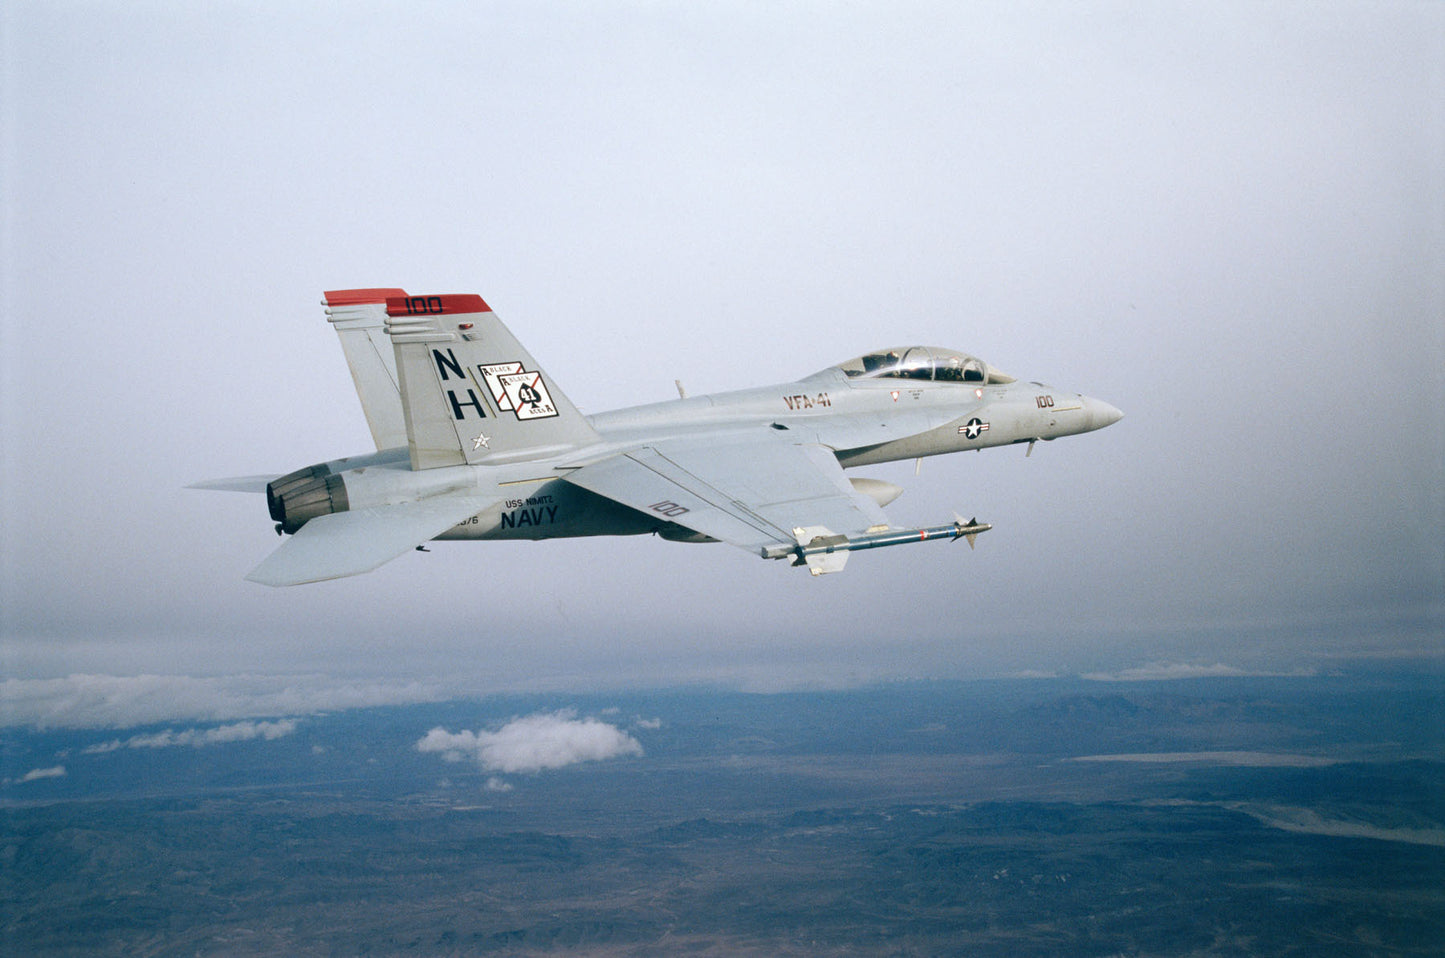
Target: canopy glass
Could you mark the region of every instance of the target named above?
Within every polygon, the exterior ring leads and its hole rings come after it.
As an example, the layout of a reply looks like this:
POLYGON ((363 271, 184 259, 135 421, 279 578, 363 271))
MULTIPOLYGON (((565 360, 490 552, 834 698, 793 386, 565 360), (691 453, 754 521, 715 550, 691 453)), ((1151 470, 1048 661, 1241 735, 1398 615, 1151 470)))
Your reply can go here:
POLYGON ((1012 378, 993 369, 984 361, 958 350, 927 346, 908 346, 891 348, 868 353, 837 365, 847 377, 867 379, 876 378, 903 379, 972 384, 1012 382, 1012 378))

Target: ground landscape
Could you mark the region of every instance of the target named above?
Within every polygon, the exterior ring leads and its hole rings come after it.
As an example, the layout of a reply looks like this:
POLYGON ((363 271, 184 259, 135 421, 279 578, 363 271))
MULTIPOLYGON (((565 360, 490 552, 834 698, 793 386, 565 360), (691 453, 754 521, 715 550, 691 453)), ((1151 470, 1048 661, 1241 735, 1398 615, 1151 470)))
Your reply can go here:
POLYGON ((1439 675, 1352 673, 1348 675, 1121 682, 1054 679, 902 684, 856 691, 761 695, 711 690, 508 697, 283 717, 240 736, 211 726, 108 730, 6 729, 3 734, 0 950, 4 955, 544 955, 1436 955, 1445 953, 1445 699, 1439 675), (548 715, 612 738, 611 756, 533 771, 494 752, 464 754, 463 729, 496 746, 513 718, 548 715))

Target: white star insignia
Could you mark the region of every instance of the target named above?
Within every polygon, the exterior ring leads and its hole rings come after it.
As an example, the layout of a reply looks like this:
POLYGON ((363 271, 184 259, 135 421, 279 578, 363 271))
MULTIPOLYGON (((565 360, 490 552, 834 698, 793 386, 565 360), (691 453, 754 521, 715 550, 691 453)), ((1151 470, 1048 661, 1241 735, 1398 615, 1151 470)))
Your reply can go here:
POLYGON ((484 447, 489 448, 490 438, 483 433, 473 439, 473 447, 474 451, 484 447))

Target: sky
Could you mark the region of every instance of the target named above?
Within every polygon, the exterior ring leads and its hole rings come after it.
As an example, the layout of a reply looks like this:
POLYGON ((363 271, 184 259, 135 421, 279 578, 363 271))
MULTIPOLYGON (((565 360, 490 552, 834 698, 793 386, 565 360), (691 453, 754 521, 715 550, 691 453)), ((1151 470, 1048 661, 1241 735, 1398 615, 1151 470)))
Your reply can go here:
POLYGON ((397 702, 467 691, 709 684, 765 690, 923 678, 1062 674, 1128 677, 1315 672, 1360 660, 1440 662, 1445 640, 1445 7, 1435 3, 1120 4, 794 3, 17 3, 0 8, 0 422, 0 664, 7 722, 90 714, 247 720, 334 702, 397 702), (1105 399, 1127 415, 1105 431, 1039 445, 862 469, 907 490, 887 511, 897 524, 939 524, 958 512, 995 525, 976 547, 928 544, 856 555, 844 573, 819 579, 734 549, 640 538, 440 544, 353 579, 275 591, 242 578, 278 544, 261 498, 185 489, 200 479, 287 471, 372 448, 343 358, 319 304, 322 290, 364 286, 481 294, 584 413, 716 391, 789 381, 874 347, 917 342, 961 348, 1018 377, 1105 399))

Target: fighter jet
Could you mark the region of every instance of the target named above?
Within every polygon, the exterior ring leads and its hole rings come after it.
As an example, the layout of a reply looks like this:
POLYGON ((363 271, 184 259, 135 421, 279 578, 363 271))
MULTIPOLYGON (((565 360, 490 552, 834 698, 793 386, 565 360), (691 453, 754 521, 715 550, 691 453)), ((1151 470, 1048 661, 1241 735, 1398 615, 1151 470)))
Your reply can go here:
POLYGON ((195 488, 264 492, 276 531, 289 538, 246 577, 271 587, 360 575, 436 538, 493 540, 650 534, 676 542, 725 542, 768 559, 784 559, 817 575, 840 571, 852 551, 932 540, 973 540, 992 526, 958 516, 928 528, 896 528, 882 511, 903 489, 882 479, 846 477, 844 469, 990 447, 1044 441, 1101 429, 1123 416, 1107 402, 1033 382, 1021 383, 978 358, 955 349, 916 345, 872 351, 788 383, 688 398, 679 384, 679 399, 584 416, 478 294, 414 295, 390 288, 327 291, 325 313, 339 335, 377 450, 315 465, 278 477, 248 477, 200 482, 195 488))

